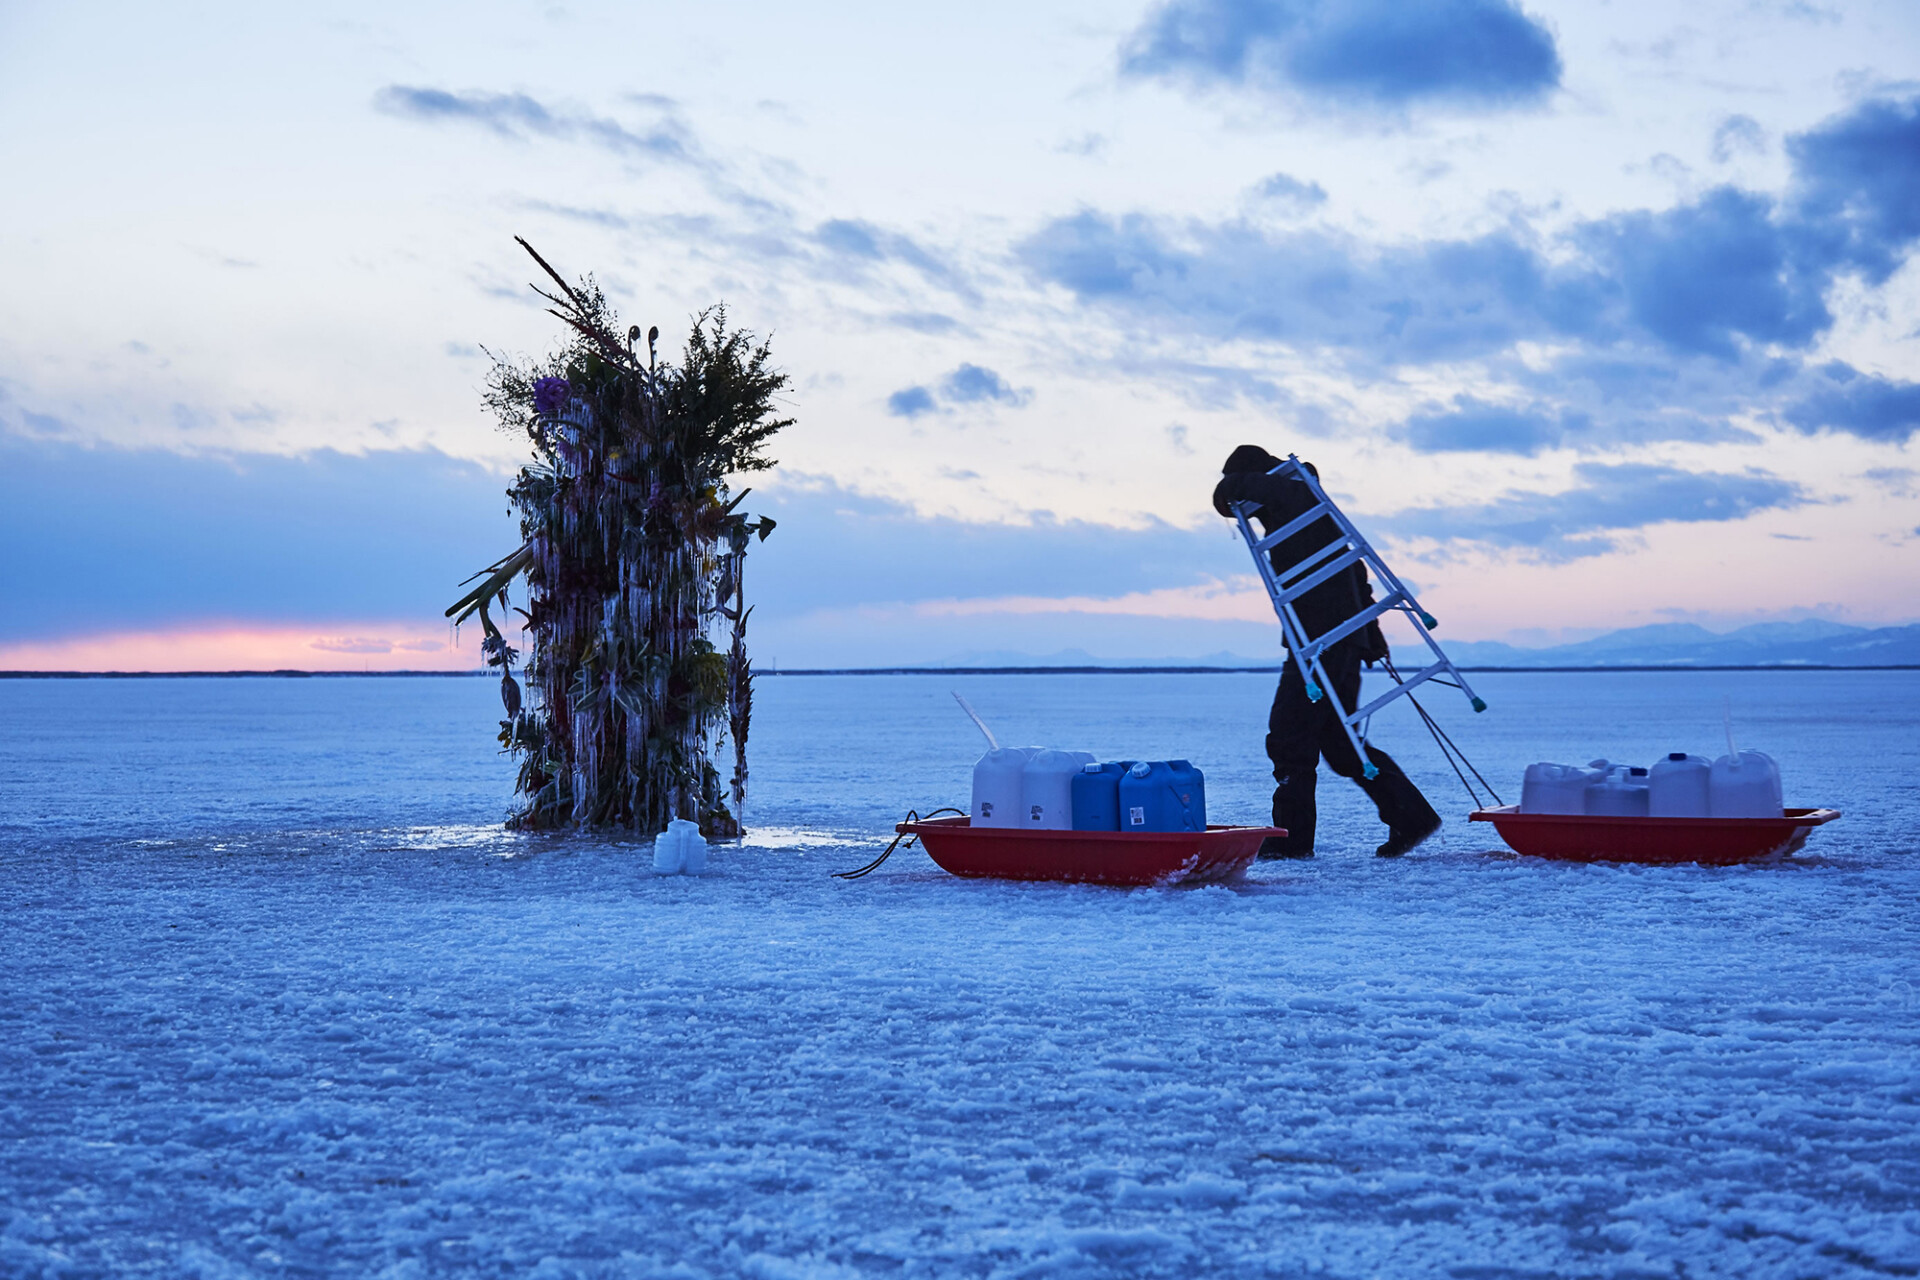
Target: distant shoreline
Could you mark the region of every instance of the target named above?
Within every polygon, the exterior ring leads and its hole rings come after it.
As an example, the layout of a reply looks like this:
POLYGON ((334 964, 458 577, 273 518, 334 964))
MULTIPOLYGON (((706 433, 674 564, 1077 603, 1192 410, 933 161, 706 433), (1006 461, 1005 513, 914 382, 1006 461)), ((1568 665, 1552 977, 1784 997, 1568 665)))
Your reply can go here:
MULTIPOLYGON (((893 676, 1239 674, 1278 674, 1280 665, 1266 666, 1047 666, 824 668, 756 671, 755 676, 893 676)), ((471 671, 398 670, 377 672, 274 670, 197 671, 174 672, 0 671, 0 680, 320 678, 469 678, 494 676, 494 671, 484 669, 471 671)), ((1920 671, 1920 664, 1872 664, 1850 665, 1799 663, 1714 665, 1502 666, 1462 665, 1462 672, 1513 674, 1765 672, 1850 671, 1920 671)))

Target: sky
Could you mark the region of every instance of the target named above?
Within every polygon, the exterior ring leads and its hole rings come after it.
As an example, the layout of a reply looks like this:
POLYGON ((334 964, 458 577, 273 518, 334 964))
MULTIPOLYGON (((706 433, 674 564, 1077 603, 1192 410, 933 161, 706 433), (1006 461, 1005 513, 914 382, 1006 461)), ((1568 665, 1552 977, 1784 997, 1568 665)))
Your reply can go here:
POLYGON ((1276 654, 1279 635, 1245 552, 1208 503, 1223 458, 1244 441, 1314 460, 1336 498, 1454 637, 1539 645, 1662 620, 1727 627, 1813 616, 1876 627, 1920 618, 1920 8, 1900 3, 1512 3, 1506 0, 1173 0, 1167 3, 880 4, 144 6, 9 0, 0 13, 0 264, 0 669, 474 668, 479 636, 443 623, 461 580, 518 544, 501 491, 526 454, 480 406, 489 353, 542 354, 560 344, 515 234, 572 277, 592 272, 625 320, 661 327, 667 352, 711 304, 772 342, 795 418, 745 505, 780 522, 748 564, 755 654, 782 667, 884 665, 1078 649, 1103 659, 1276 654))

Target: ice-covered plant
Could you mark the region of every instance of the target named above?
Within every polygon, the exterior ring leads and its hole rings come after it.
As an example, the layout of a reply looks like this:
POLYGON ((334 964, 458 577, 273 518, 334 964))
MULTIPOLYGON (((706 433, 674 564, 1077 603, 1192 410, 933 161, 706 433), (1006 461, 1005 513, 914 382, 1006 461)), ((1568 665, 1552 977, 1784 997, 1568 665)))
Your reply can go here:
POLYGON ((710 838, 738 835, 744 802, 752 672, 745 645, 744 559, 749 545, 771 533, 774 522, 738 510, 748 491, 732 492, 732 477, 773 466, 763 449, 790 422, 774 403, 789 379, 771 366, 768 344, 729 326, 723 305, 697 316, 679 365, 658 361, 653 328, 642 356, 637 325, 621 334, 616 316, 590 276, 571 286, 522 239, 559 292, 535 288, 570 330, 563 347, 537 367, 496 357, 484 401, 507 430, 530 440, 536 457, 507 490, 526 540, 517 551, 477 574, 478 584, 447 611, 457 621, 478 615, 486 661, 502 670, 502 746, 520 757, 516 827, 617 826, 657 832, 671 817, 693 818, 710 838), (489 610, 508 607, 508 584, 525 575, 526 703, 511 672, 516 656, 489 610), (733 776, 724 784, 712 757, 731 739, 733 776))

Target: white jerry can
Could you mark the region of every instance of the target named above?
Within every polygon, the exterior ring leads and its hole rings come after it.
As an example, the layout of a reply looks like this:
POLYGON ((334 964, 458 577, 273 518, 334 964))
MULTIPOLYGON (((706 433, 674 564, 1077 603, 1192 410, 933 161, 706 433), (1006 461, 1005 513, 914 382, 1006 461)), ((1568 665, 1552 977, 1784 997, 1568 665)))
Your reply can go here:
POLYGON ((708 843, 699 830, 697 823, 683 819, 673 819, 662 833, 655 838, 653 852, 653 870, 660 875, 684 874, 699 875, 703 873, 706 865, 708 843))
POLYGON ((1519 811, 1523 813, 1577 815, 1586 813, 1586 790, 1596 779, 1592 768, 1547 762, 1528 765, 1524 774, 1519 811))
POLYGON ((1720 757, 1713 762, 1709 778, 1709 808, 1712 818, 1743 818, 1754 817, 1779 818, 1783 816, 1783 793, 1777 763, 1764 752, 1745 750, 1720 757))
POLYGON ((1042 749, 1034 747, 1008 747, 989 750, 977 761, 973 771, 970 826, 982 828, 1011 828, 1023 825, 1021 811, 1025 765, 1028 759, 1042 749))
POLYGON ((1679 752, 1673 752, 1652 766, 1649 778, 1649 814, 1655 817, 1704 818, 1710 815, 1709 793, 1710 763, 1705 757, 1679 752))
POLYGON ((1031 830, 1071 830, 1073 825, 1071 799, 1072 778, 1088 764, 1096 761, 1091 753, 1048 749, 1037 752, 1026 761, 1023 772, 1020 828, 1031 830))

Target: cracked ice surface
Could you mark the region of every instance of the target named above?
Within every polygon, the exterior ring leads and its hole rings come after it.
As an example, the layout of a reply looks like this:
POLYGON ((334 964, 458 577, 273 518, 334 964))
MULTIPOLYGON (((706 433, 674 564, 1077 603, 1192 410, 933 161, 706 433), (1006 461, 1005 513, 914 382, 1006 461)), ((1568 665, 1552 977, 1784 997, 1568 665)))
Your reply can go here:
POLYGON ((901 809, 961 800, 976 744, 945 693, 956 685, 1006 737, 1201 762, 1218 821, 1259 819, 1266 679, 1253 676, 766 680, 756 714, 754 840, 715 850, 706 878, 653 878, 645 843, 509 837, 495 830, 507 773, 486 751, 492 690, 484 680, 0 684, 11 735, 0 751, 0 1275, 253 1276, 1872 1276, 1920 1272, 1920 1019, 1911 964, 1919 952, 1920 682, 1912 673, 1481 677, 1493 713, 1446 722, 1498 786, 1529 760, 1713 749, 1725 695, 1743 740, 1780 757, 1790 800, 1848 809, 1789 864, 1725 869, 1551 865, 1504 856, 1408 716, 1381 733, 1450 819, 1442 839, 1397 863, 1366 855, 1380 833, 1347 784, 1324 778, 1321 857, 1259 866, 1242 885, 1165 892, 957 881, 907 852, 861 883, 824 874, 863 862, 901 809))

